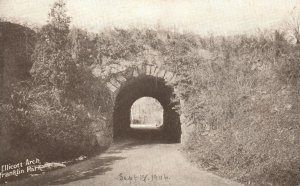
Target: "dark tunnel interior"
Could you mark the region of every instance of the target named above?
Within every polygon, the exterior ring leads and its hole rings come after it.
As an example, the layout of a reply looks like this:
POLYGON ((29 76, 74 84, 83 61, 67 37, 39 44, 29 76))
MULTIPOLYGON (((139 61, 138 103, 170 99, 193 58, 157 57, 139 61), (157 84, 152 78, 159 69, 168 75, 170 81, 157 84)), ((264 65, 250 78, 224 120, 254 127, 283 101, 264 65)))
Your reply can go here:
POLYGON ((180 142, 181 132, 181 127, 179 115, 173 108, 177 103, 172 103, 171 100, 173 89, 171 86, 166 85, 164 78, 159 78, 151 76, 144 75, 144 76, 135 77, 125 82, 120 88, 117 95, 114 108, 113 119, 114 139, 118 139, 124 137, 134 137, 154 139, 158 139, 167 142, 180 142), (140 131, 132 130, 130 127, 130 113, 131 107, 135 101, 143 97, 151 97, 157 99, 163 107, 163 124, 161 130, 157 131, 148 131, 150 130, 140 131))

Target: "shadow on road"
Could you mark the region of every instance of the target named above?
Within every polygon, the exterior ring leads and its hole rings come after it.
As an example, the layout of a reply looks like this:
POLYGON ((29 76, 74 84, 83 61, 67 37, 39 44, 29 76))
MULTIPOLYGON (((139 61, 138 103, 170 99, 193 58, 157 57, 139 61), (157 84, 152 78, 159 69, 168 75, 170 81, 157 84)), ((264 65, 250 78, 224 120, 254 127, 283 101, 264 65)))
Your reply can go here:
POLYGON ((94 157, 89 160, 84 161, 70 166, 65 168, 48 172, 43 175, 35 176, 37 177, 31 177, 23 180, 12 182, 5 185, 7 186, 17 186, 48 185, 54 185, 65 184, 80 180, 84 180, 91 179, 99 175, 103 175, 107 172, 112 170, 111 165, 116 161, 121 160, 126 158, 117 156, 110 155, 112 156, 108 156, 102 157, 100 156, 94 157))
POLYGON ((60 175, 60 178, 57 179, 48 183, 49 184, 64 184, 80 180, 93 178, 98 175, 102 175, 106 173, 107 172, 112 170, 111 165, 116 161, 121 160, 126 158, 117 155, 125 151, 127 151, 133 149, 137 149, 145 145, 156 144, 167 143, 166 141, 162 140, 159 138, 153 139, 153 135, 152 138, 148 138, 148 135, 144 136, 140 135, 142 136, 137 136, 122 138, 117 139, 115 142, 115 146, 109 149, 105 154, 109 155, 110 156, 102 157, 95 157, 88 161, 89 165, 90 166, 87 166, 81 170, 68 171, 60 175))
POLYGON ((111 166, 115 161, 124 159, 126 158, 114 156, 108 156, 110 157, 106 157, 94 159, 87 163, 90 165, 85 167, 80 170, 76 169, 75 170, 66 172, 60 175, 56 180, 47 183, 50 184, 55 184, 53 185, 60 184, 64 184, 80 180, 89 179, 96 177, 96 176, 105 174, 107 172, 112 170, 111 166))
POLYGON ((109 171, 113 170, 111 166, 116 161, 121 160, 126 158, 118 155, 125 151, 133 149, 137 149, 145 145, 163 143, 163 141, 159 139, 154 140, 152 139, 142 138, 138 137, 138 138, 134 137, 128 138, 120 138, 115 141, 115 145, 104 153, 108 155, 103 157, 99 156, 93 158, 89 160, 84 164, 86 166, 83 167, 79 165, 80 169, 75 168, 69 167, 75 170, 65 172, 61 174, 54 180, 47 183, 48 184, 56 185, 57 184, 65 184, 80 180, 84 180, 93 178, 99 175, 102 175, 109 171))
POLYGON ((130 137, 126 137, 115 139, 114 145, 104 152, 99 155, 92 157, 88 160, 75 164, 69 166, 65 168, 48 172, 43 175, 27 178, 26 179, 6 184, 8 186, 12 185, 16 186, 20 185, 22 186, 31 185, 55 185, 66 184, 81 180, 86 180, 94 178, 99 175, 103 175, 107 172, 111 171, 114 163, 120 160, 126 159, 126 157, 122 156, 122 153, 133 149, 144 148, 145 145, 151 147, 151 144, 165 144, 169 142, 163 140, 159 137, 155 138, 152 133, 150 136, 146 134, 142 131, 142 133, 136 133, 130 137))
POLYGON ((129 139, 136 142, 133 145, 139 146, 137 145, 152 144, 164 144, 179 143, 180 139, 179 141, 175 141, 171 139, 168 138, 168 136, 164 135, 163 131, 161 129, 157 129, 153 130, 154 129, 144 128, 143 127, 138 129, 134 128, 131 128, 129 129, 120 136, 119 136, 114 139, 115 141, 116 142, 125 141, 129 139))

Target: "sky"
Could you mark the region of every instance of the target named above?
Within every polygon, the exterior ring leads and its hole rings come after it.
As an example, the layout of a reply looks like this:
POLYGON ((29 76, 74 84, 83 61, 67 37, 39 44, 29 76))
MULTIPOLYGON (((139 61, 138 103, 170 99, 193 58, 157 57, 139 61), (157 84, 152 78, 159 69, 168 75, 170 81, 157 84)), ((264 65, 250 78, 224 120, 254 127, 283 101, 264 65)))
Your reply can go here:
MULTIPOLYGON (((249 32, 259 29, 266 29, 279 27, 286 20, 296 11, 300 9, 300 0, 66 0, 68 13, 72 18, 72 25, 96 32, 109 27, 118 27, 123 28, 138 27, 156 28, 172 30, 183 32, 191 32, 202 35, 209 34, 226 35, 249 32)), ((0 0, 0 17, 17 22, 41 25, 45 24, 51 6, 55 0, 0 0)))

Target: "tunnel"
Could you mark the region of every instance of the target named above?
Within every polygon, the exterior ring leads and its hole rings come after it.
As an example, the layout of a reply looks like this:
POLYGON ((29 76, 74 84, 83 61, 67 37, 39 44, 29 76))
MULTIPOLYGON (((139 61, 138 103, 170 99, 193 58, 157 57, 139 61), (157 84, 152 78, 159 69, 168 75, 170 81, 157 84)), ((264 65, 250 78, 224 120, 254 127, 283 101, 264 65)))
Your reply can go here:
POLYGON ((165 80, 162 78, 146 75, 134 77, 127 81, 122 84, 116 96, 115 101, 113 115, 113 133, 114 139, 119 139, 119 138, 136 136, 140 135, 144 136, 146 135, 150 138, 154 138, 162 140, 166 142, 173 142, 175 143, 180 142, 181 132, 181 126, 179 114, 174 110, 174 106, 179 103, 171 101, 173 94, 173 88, 166 84, 165 80), (155 99, 160 103, 163 108, 163 123, 159 131, 147 131, 143 133, 132 130, 130 126, 131 119, 130 118, 131 113, 131 108, 134 102, 143 97, 151 97, 155 99))

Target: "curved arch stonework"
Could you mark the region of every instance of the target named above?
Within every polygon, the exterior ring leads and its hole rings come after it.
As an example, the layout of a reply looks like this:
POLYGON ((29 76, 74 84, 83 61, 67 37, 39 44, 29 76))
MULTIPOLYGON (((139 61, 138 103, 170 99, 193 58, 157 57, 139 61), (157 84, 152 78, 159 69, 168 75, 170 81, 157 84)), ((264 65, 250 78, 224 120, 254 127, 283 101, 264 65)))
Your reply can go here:
POLYGON ((126 75, 118 75, 115 77, 110 78, 106 83, 107 88, 114 94, 116 94, 120 87, 121 87, 122 83, 126 82, 129 79, 143 75, 150 76, 151 76, 164 79, 167 83, 172 83, 175 79, 175 74, 160 67, 156 65, 148 64, 141 64, 141 65, 134 67, 130 67, 129 73, 126 73, 126 75))
POLYGON ((164 109, 164 116, 163 127, 161 136, 165 139, 171 142, 179 142, 181 137, 181 126, 179 114, 173 109, 176 103, 171 102, 174 90, 171 85, 176 78, 175 74, 162 68, 160 66, 148 64, 142 64, 138 66, 129 66, 127 69, 115 70, 119 73, 112 74, 110 78, 106 82, 106 87, 110 90, 113 102, 110 125, 113 131, 112 131, 114 138, 122 136, 124 132, 130 130, 130 109, 133 103, 138 99, 146 96, 155 98, 160 102, 164 109))

